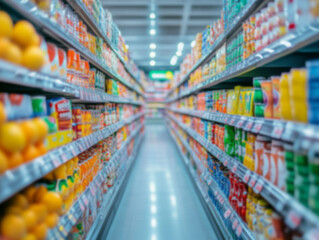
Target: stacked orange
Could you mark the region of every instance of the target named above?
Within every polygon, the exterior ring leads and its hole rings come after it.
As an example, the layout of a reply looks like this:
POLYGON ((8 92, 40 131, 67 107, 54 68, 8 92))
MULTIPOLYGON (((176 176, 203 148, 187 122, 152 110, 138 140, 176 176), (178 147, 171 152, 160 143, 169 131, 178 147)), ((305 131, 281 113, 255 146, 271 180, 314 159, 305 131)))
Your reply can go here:
POLYGON ((32 186, 28 187, 25 191, 14 196, 6 204, 4 213, 0 220, 0 236, 5 239, 14 240, 46 240, 48 228, 53 228, 57 225, 59 217, 61 213, 63 204, 61 196, 55 192, 50 192, 43 185, 38 187, 32 186))
POLYGON ((21 65, 25 67, 35 71, 40 70, 45 63, 45 53, 40 47, 40 38, 32 24, 27 21, 23 20, 19 21, 14 25, 11 18, 5 11, 0 11, 0 27, 1 25, 0 34, 0 59, 2 59, 17 65, 21 65))

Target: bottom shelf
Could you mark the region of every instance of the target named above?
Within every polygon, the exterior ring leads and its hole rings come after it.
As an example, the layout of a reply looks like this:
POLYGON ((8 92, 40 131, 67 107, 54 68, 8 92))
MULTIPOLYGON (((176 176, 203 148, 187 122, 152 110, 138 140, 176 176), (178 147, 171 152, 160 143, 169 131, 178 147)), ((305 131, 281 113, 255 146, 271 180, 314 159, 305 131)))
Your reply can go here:
POLYGON ((211 178, 210 174, 206 168, 202 164, 190 147, 174 128, 166 121, 168 127, 170 130, 170 134, 174 140, 185 163, 192 177, 192 178, 201 194, 204 199, 209 210, 214 219, 215 224, 219 229, 222 235, 223 239, 255 239, 245 223, 241 219, 233 209, 228 200, 228 199, 213 178, 211 178), (180 141, 196 164, 196 166, 201 173, 200 178, 197 174, 195 170, 191 164, 190 160, 183 152, 178 142, 180 141), (212 201, 211 197, 208 193, 210 190, 214 195, 215 202, 212 201), (218 208, 215 206, 216 204, 218 208))

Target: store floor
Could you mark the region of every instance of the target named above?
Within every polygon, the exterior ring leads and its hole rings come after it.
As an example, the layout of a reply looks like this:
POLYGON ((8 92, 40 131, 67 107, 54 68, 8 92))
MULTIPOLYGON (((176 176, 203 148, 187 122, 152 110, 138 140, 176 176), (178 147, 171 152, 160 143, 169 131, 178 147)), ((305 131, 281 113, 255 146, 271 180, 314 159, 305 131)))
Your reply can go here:
POLYGON ((146 127, 146 135, 128 181, 127 186, 112 224, 108 236, 107 240, 200 240, 217 239, 202 206, 184 166, 175 144, 169 135, 164 124, 148 124, 146 127))

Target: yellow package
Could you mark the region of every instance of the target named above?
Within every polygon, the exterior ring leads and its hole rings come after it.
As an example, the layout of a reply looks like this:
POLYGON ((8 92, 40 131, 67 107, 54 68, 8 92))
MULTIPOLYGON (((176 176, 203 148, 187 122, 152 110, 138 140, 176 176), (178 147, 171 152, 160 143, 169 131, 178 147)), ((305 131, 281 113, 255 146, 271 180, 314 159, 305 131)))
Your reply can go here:
POLYGON ((244 116, 254 116, 254 108, 253 103, 254 95, 254 91, 252 87, 250 90, 246 90, 245 93, 245 103, 244 112, 244 116))
POLYGON ((239 97, 241 86, 236 86, 234 90, 230 90, 228 91, 227 104, 227 113, 230 114, 238 114, 238 105, 239 97))

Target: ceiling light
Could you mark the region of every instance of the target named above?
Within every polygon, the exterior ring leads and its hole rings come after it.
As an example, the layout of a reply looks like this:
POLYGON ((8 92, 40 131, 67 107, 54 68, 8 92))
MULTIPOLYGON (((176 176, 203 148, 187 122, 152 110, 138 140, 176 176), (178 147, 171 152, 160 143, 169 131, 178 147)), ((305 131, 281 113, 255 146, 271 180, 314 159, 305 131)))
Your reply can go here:
POLYGON ((150 33, 149 31, 150 35, 155 35, 156 34, 156 30, 154 29, 150 29, 150 33))
POLYGON ((151 12, 153 13, 150 13, 149 18, 151 19, 155 19, 156 17, 155 13, 151 12))
POLYGON ((184 43, 182 42, 178 43, 178 47, 177 45, 178 50, 182 51, 184 47, 184 43))
POLYGON ((154 27, 156 23, 156 21, 155 20, 151 20, 150 23, 151 26, 154 27))
POLYGON ((170 62, 170 64, 174 66, 177 62, 178 57, 174 55, 171 59, 170 62))
POLYGON ((195 45, 195 41, 194 39, 191 43, 191 44, 192 49, 195 45))
POLYGON ((151 58, 155 58, 156 57, 156 53, 153 51, 152 52, 151 51, 149 55, 151 58))
POLYGON ((149 49, 156 49, 156 44, 155 43, 151 43, 149 47, 151 48, 149 49))
POLYGON ((151 60, 150 62, 150 66, 155 66, 156 64, 155 60, 151 60))
POLYGON ((129 45, 126 44, 126 48, 129 49, 129 45))
POLYGON ((176 56, 180 57, 182 54, 182 52, 181 51, 177 51, 176 54, 176 56))

